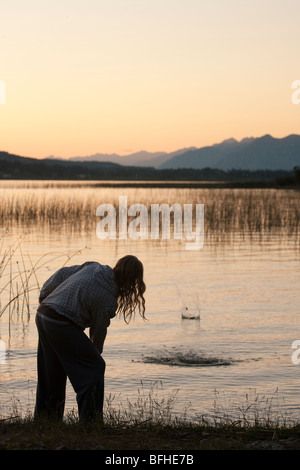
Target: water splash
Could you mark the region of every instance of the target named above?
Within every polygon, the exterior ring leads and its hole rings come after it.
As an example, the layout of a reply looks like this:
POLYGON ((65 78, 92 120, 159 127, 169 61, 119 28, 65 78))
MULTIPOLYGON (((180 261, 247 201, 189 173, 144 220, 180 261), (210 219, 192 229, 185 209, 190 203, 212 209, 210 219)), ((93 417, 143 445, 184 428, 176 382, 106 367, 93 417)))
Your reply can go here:
POLYGON ((196 311, 190 311, 187 306, 181 310, 181 318, 184 320, 200 320, 200 313, 196 311))
POLYGON ((219 366, 227 366, 232 365, 234 361, 230 359, 226 359, 213 356, 201 355, 192 351, 185 352, 177 351, 173 351, 169 353, 164 352, 163 354, 159 353, 155 355, 149 356, 145 356, 142 358, 142 362, 147 363, 163 365, 175 366, 196 367, 219 366))
POLYGON ((178 287, 177 287, 179 298, 179 303, 181 314, 181 318, 183 319, 194 320, 200 320, 200 305, 199 294, 197 293, 191 293, 183 295, 180 292, 178 287))

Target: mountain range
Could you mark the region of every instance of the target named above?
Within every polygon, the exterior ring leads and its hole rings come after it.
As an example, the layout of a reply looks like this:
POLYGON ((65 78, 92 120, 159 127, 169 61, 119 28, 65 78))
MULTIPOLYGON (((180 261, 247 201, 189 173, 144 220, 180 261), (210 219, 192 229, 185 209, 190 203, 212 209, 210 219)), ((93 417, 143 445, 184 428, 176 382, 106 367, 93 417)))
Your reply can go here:
MULTIPOLYGON (((145 151, 136 152, 125 156, 121 156, 115 153, 111 154, 106 154, 98 153, 93 155, 85 156, 78 156, 69 158, 68 161, 86 162, 89 161, 106 162, 110 162, 128 166, 151 167, 158 168, 162 164, 173 157, 180 156, 178 155, 184 154, 189 151, 195 149, 195 147, 188 148, 182 149, 169 153, 165 152, 153 152, 153 153, 145 151)), ((62 160, 60 157, 49 156, 47 159, 57 159, 62 160)))
MULTIPOLYGON (((240 142, 233 138, 227 139, 220 143, 199 148, 193 147, 178 150, 170 153, 162 152, 151 153, 144 151, 131 154, 126 156, 122 156, 115 154, 98 154, 82 157, 72 157, 66 161, 88 162, 86 161, 111 162, 127 166, 152 167, 159 169, 177 169, 184 168, 193 169, 214 168, 226 171, 234 169, 255 171, 258 170, 281 170, 290 171, 296 166, 300 166, 300 135, 292 134, 283 138, 275 138, 268 134, 257 138, 252 137, 242 139, 240 142)), ((50 159, 58 159, 51 155, 50 159)))

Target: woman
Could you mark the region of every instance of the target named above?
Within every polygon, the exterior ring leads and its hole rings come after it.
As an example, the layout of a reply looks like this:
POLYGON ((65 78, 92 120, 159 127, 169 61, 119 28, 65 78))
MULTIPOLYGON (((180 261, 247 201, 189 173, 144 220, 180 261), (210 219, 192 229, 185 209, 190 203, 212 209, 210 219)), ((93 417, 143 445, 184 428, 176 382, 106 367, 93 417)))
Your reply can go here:
POLYGON ((39 337, 37 358, 38 378, 35 412, 35 417, 46 416, 62 419, 64 413, 66 380, 68 376, 76 394, 80 421, 92 420, 99 416, 102 420, 103 408, 105 363, 101 355, 110 320, 119 312, 128 324, 136 310, 145 320, 145 301, 143 295, 146 289, 143 279, 143 265, 135 256, 127 255, 120 259, 113 268, 94 262, 87 262, 81 265, 61 268, 46 281, 41 290, 39 299, 40 305, 37 312, 36 321, 39 337), (89 337, 84 333, 84 329, 89 327, 89 337))

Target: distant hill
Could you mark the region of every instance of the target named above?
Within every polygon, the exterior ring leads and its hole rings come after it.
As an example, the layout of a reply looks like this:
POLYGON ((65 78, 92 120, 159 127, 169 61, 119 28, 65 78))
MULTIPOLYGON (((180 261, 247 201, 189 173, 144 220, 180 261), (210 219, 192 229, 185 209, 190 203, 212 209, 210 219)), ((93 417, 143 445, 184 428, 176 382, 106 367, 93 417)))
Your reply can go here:
POLYGON ((0 179, 10 178, 17 179, 111 179, 134 179, 138 176, 144 175, 147 179, 149 174, 157 171, 153 168, 146 168, 139 169, 139 167, 123 166, 119 164, 111 162, 81 161, 72 161, 52 158, 46 159, 39 159, 28 157, 24 157, 0 151, 0 179))
MULTIPOLYGON (((98 153, 93 155, 72 157, 68 159, 59 159, 63 161, 78 162, 110 162, 125 166, 147 167, 151 167, 159 169, 200 169, 209 168, 227 171, 231 169, 256 171, 257 170, 270 170, 275 171, 279 170, 290 171, 296 166, 300 166, 300 135, 290 135, 282 139, 275 138, 270 135, 266 135, 258 138, 251 137, 242 139, 240 142, 233 138, 228 139, 216 144, 199 148, 192 147, 178 150, 170 153, 162 152, 152 152, 143 151, 130 154, 126 156, 121 156, 117 154, 104 154, 98 153)), ((47 160, 58 159, 60 158, 51 156, 47 160)))
POLYGON ((117 154, 103 154, 99 153, 87 156, 80 156, 72 157, 68 159, 62 159, 59 157, 50 156, 46 159, 57 159, 66 161, 89 162, 87 161, 102 162, 111 162, 127 166, 152 167, 157 167, 173 157, 179 155, 188 151, 196 147, 191 147, 189 148, 181 149, 170 153, 164 152, 155 152, 153 153, 145 151, 136 152, 125 156, 121 156, 117 154))
POLYGON ((269 135, 258 138, 246 138, 239 141, 235 139, 229 139, 217 144, 200 148, 194 148, 182 149, 168 154, 164 152, 150 153, 145 151, 136 153, 123 157, 116 154, 97 154, 86 157, 74 157, 70 159, 66 159, 51 157, 44 159, 39 159, 11 154, 5 151, 0 151, 0 179, 64 179, 99 180, 172 181, 222 181, 233 182, 276 181, 281 185, 293 184, 300 179, 293 171, 295 167, 300 168, 300 135, 290 135, 280 140, 269 135))
POLYGON ((134 182, 139 186, 150 183, 157 187, 166 186, 166 182, 174 188, 174 182, 183 183, 189 187, 199 187, 205 184, 212 188, 211 184, 224 186, 225 181, 228 187, 272 187, 276 185, 283 186, 298 184, 299 175, 294 172, 279 170, 275 171, 267 170, 250 171, 246 170, 222 170, 215 168, 193 169, 182 168, 176 169, 158 169, 153 167, 131 166, 125 166, 113 162, 85 161, 72 161, 52 158, 46 159, 39 159, 15 155, 0 151, 0 179, 56 180, 84 180, 111 181, 128 182, 134 182))
POLYGON ((175 156, 158 166, 159 169, 170 169, 189 168, 200 169, 208 167, 223 170, 232 170, 230 169, 255 171, 258 170, 283 170, 290 171, 296 166, 300 165, 300 135, 293 135, 280 139, 275 138, 269 135, 258 138, 248 138, 244 139, 239 142, 234 139, 230 139, 218 144, 188 151, 177 156, 175 156))
POLYGON ((96 161, 101 162, 108 161, 123 165, 144 166, 154 166, 153 162, 157 162, 157 165, 161 164, 165 161, 173 156, 167 153, 163 152, 149 153, 151 152, 141 151, 123 157, 119 155, 115 154, 101 154, 99 153, 92 155, 84 157, 71 157, 68 161, 96 161), (152 163, 149 165, 148 162, 152 163))

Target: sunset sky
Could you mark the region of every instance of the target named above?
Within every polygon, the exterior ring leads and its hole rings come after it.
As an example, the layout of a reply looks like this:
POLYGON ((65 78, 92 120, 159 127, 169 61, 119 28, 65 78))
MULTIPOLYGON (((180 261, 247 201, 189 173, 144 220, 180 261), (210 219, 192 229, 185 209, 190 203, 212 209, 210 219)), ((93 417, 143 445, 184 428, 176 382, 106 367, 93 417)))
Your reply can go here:
POLYGON ((258 137, 268 133, 276 137, 283 137, 292 133, 300 134, 300 106, 292 103, 292 82, 300 78, 300 0, 44 0, 7 0, 0 3, 0 79, 6 86, 6 104, 0 104, 0 150, 39 158, 51 155, 61 157, 82 156, 97 153, 116 153, 123 155, 143 150, 171 152, 184 147, 210 145, 228 138, 258 137))

